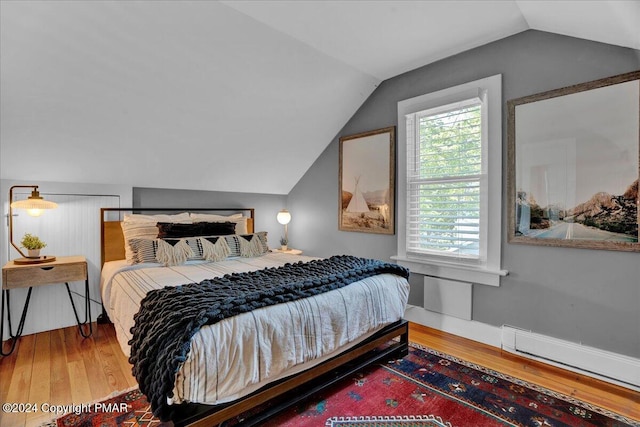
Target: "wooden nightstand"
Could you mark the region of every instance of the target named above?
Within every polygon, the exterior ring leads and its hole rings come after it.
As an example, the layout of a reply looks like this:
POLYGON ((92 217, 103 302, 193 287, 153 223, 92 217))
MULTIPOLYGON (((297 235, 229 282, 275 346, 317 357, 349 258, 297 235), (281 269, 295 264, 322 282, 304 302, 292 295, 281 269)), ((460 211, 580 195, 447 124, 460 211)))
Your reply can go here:
POLYGON ((5 298, 6 296, 7 317, 9 329, 9 334, 12 340, 11 350, 5 354, 0 347, 0 354, 6 356, 12 353, 15 348, 18 339, 22 334, 33 287, 62 283, 65 284, 78 325, 79 332, 85 338, 90 336, 92 332, 87 262, 84 256, 71 256, 67 257, 58 257, 55 261, 44 264, 16 264, 10 260, 2 269, 2 307, 0 321, 0 331, 4 331, 4 320, 5 298), (18 327, 14 336, 11 323, 10 296, 10 289, 29 288, 18 327), (85 281, 85 321, 81 323, 68 283, 74 281, 85 281), (83 327, 87 323, 89 327, 89 333, 85 334, 83 327))
POLYGON ((302 255, 302 250, 294 249, 289 249, 284 251, 280 249, 271 249, 272 252, 280 253, 284 253, 296 255, 302 255))

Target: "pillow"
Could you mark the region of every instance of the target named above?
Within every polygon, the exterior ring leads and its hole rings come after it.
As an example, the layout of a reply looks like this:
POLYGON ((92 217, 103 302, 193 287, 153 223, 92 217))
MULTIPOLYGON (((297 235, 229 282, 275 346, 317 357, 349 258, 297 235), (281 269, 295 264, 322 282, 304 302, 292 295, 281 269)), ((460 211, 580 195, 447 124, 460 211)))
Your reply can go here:
POLYGON ((156 257, 157 261, 167 266, 184 264, 188 258, 192 257, 195 255, 185 239, 156 239, 156 257))
POLYGON ((133 254, 133 264, 144 263, 162 263, 168 266, 173 265, 178 265, 190 260, 198 260, 221 261, 229 257, 253 257, 261 255, 269 251, 267 243, 267 232, 263 231, 252 234, 243 235, 201 236, 190 238, 177 238, 149 239, 135 238, 130 241, 133 254))
POLYGON ((210 214, 202 213, 198 213, 190 212, 189 217, 194 221, 198 221, 219 222, 224 221, 235 220, 243 218, 243 214, 239 213, 226 216, 224 215, 210 214))
POLYGON ((125 214, 122 222, 182 222, 180 223, 192 222, 188 212, 177 214, 158 214, 154 215, 134 214, 125 214))
POLYGON ((267 240, 267 231, 262 231, 253 234, 249 234, 228 236, 225 237, 230 248, 230 255, 231 257, 235 256, 250 257, 261 255, 269 251, 267 240))
POLYGON ((126 222, 122 221, 121 225, 123 232, 125 247, 125 260, 131 264, 136 263, 134 257, 134 251, 132 245, 132 240, 137 239, 156 239, 158 230, 155 222, 126 222))
POLYGON ((146 263, 161 263, 166 266, 170 266, 183 264, 188 260, 203 258, 198 258, 193 248, 195 240, 191 246, 186 239, 143 239, 135 238, 130 241, 133 254, 133 264, 146 263))
POLYGON ((133 257, 133 252, 131 247, 130 240, 135 238, 140 239, 155 239, 158 234, 157 222, 190 223, 192 222, 187 212, 176 215, 169 215, 163 214, 155 215, 125 214, 121 225, 123 232, 125 247, 125 259, 131 264, 135 263, 133 257))
POLYGON ((203 259, 210 261, 221 261, 227 258, 230 254, 230 249, 225 236, 204 236, 202 237, 197 237, 196 240, 199 252, 203 259))
POLYGON ((192 221, 197 222, 223 222, 227 221, 236 222, 235 234, 248 234, 247 222, 247 218, 241 213, 231 215, 227 216, 211 214, 197 213, 192 213, 189 214, 192 221))
POLYGON ((202 235, 230 235, 237 234, 236 230, 238 223, 230 221, 223 222, 198 222, 197 224, 202 225, 202 235))
POLYGON ((129 245, 131 249, 131 264, 148 263, 157 263, 156 257, 157 245, 155 239, 134 238, 129 240, 129 245))
POLYGON ((180 223, 174 223, 158 222, 156 225, 158 231, 157 238, 175 238, 214 235, 226 235, 235 234, 235 229, 236 223, 226 221, 228 222, 200 222, 188 224, 180 223))
POLYGON ((253 234, 249 235, 238 235, 238 238, 240 250, 240 255, 243 257, 253 257, 261 255, 267 252, 264 247, 262 242, 258 234, 253 234))

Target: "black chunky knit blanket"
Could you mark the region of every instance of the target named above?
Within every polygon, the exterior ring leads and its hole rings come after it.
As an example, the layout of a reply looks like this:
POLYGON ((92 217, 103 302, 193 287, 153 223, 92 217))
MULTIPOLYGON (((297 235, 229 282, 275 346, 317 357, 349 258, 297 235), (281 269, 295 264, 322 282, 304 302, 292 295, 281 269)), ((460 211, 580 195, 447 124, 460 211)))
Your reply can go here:
POLYGON ((202 326, 213 324, 225 318, 267 306, 292 301, 337 289, 364 278, 385 273, 389 273, 408 278, 409 271, 401 266, 376 260, 347 256, 335 256, 326 259, 301 262, 245 273, 236 273, 176 287, 167 287, 149 292, 141 302, 141 308, 135 316, 135 325, 131 330, 133 337, 129 342, 131 349, 130 363, 134 364, 133 371, 141 391, 148 397, 154 415, 165 422, 171 417, 171 409, 167 402, 167 397, 172 397, 175 376, 190 350, 190 339, 202 326))

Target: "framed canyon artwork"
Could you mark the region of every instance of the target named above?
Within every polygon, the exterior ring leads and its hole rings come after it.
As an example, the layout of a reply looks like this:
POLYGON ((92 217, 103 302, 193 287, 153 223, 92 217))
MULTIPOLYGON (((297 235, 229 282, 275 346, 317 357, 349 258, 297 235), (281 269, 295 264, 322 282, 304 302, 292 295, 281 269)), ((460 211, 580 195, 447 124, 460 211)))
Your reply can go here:
POLYGON ((638 182, 640 171, 640 71, 628 73, 508 101, 508 174, 509 242, 539 245, 626 251, 640 251, 639 235, 638 182))

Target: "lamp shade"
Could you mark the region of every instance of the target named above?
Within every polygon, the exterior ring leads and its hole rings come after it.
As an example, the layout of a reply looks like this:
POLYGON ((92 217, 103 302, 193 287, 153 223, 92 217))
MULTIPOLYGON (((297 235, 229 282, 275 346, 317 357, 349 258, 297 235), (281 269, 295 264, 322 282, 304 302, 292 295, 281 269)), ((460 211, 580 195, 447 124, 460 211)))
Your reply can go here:
POLYGON ((57 208, 57 203, 45 200, 40 196, 38 190, 33 190, 31 194, 27 199, 23 200, 19 200, 11 203, 11 208, 34 209, 52 209, 57 208))
POLYGON ((287 210, 283 209, 284 210, 279 211, 277 215, 277 220, 280 224, 284 225, 288 224, 291 220, 291 215, 287 210))

